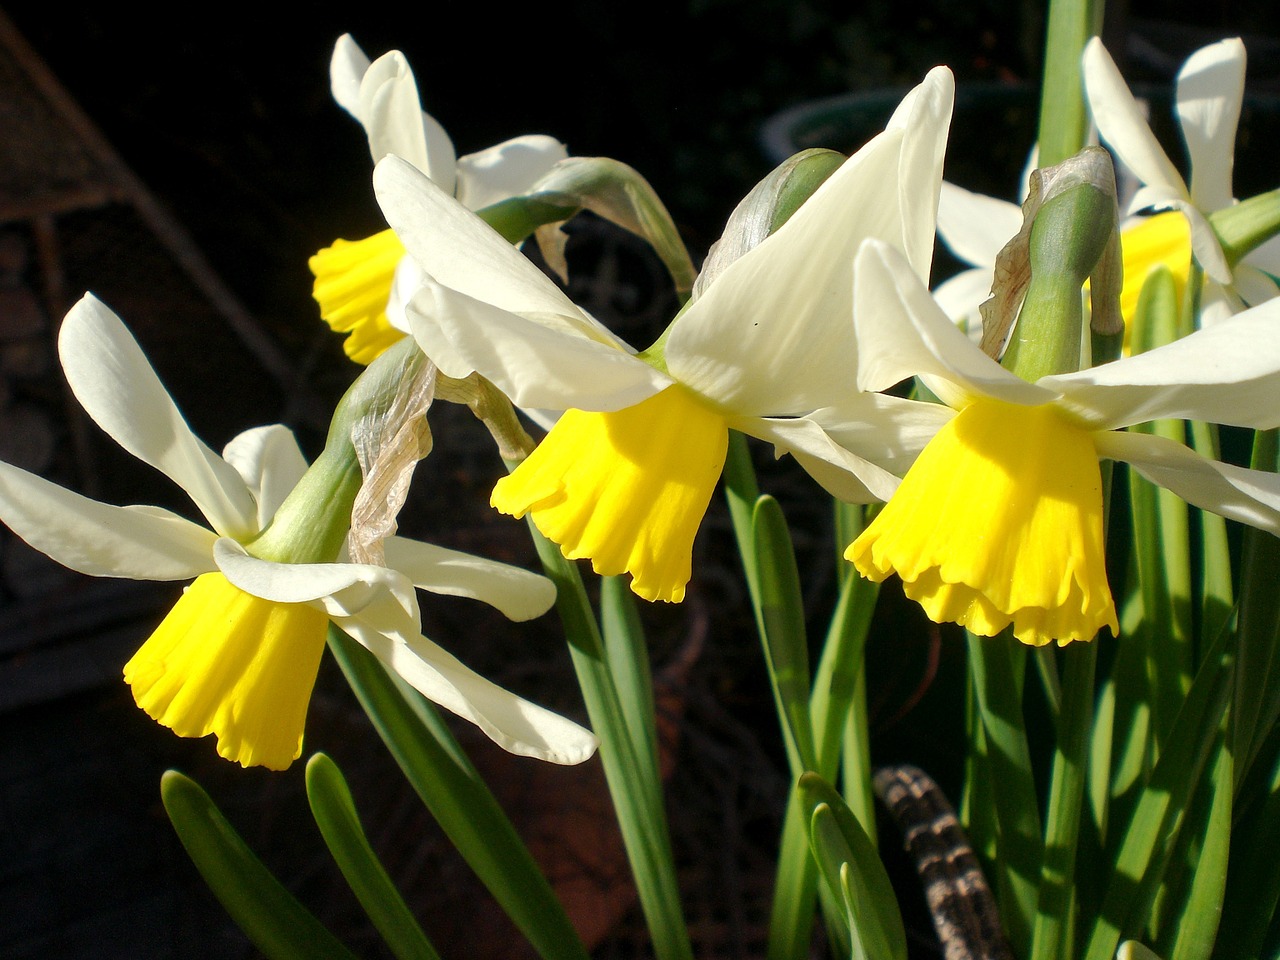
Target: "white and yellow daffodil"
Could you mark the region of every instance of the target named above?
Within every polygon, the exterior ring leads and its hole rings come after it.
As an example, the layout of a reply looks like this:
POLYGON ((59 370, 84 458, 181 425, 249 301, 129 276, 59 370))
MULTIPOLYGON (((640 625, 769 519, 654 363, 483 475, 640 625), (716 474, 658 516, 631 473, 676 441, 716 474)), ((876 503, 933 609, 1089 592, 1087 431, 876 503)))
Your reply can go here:
MULTIPOLYGON (((459 158, 445 129, 422 108, 414 75, 401 51, 390 51, 371 62, 351 36, 344 34, 336 43, 330 66, 331 88, 335 101, 356 119, 365 130, 374 164, 387 155, 397 155, 416 167, 473 211, 524 192, 568 154, 564 144, 547 135, 524 135, 459 158)), ((338 240, 312 257, 308 264, 315 276, 313 291, 323 318, 336 331, 348 334, 343 347, 352 359, 365 365, 404 334, 403 309, 395 277, 404 260, 404 249, 392 231, 386 230, 359 241, 338 240)))
MULTIPOLYGON (((361 643, 427 697, 476 725, 511 752, 567 763, 582 761, 595 750, 595 736, 565 718, 528 703, 474 673, 422 634, 415 588, 480 599, 517 621, 539 616, 554 602, 554 586, 530 572, 413 540, 392 537, 385 545, 389 567, 269 555, 288 553, 289 532, 271 524, 308 468, 291 432, 279 424, 250 430, 231 440, 221 457, 195 437, 135 341, 113 312, 88 295, 68 313, 59 333, 59 353, 69 386, 89 416, 127 452, 164 473, 187 493, 208 522, 208 528, 154 506, 116 506, 97 502, 8 464, 0 463, 0 519, 34 548, 86 575, 162 581, 195 580, 125 667, 124 674, 141 709, 186 738, 216 734, 218 753, 241 764, 283 769, 300 755, 306 710, 331 622, 361 643)), ((308 526, 333 522, 315 515, 308 526)))
POLYGON ((1246 52, 1240 38, 1226 39, 1204 47, 1189 56, 1176 79, 1176 110, 1189 157, 1191 177, 1189 186, 1154 136, 1141 109, 1099 38, 1093 38, 1085 47, 1082 64, 1087 102, 1100 137, 1142 184, 1130 203, 1130 213, 1145 210, 1172 210, 1178 213, 1157 214, 1142 225, 1147 235, 1131 240, 1127 232, 1121 243, 1145 244, 1150 250, 1162 250, 1173 273, 1185 282, 1191 251, 1206 277, 1202 300, 1201 323, 1212 323, 1232 313, 1275 297, 1280 289, 1268 273, 1280 273, 1280 244, 1264 245, 1231 267, 1207 215, 1236 203, 1232 183, 1235 144, 1244 91, 1246 52))
MULTIPOLYGON (((1280 273, 1280 241, 1272 241, 1249 254, 1232 270, 1206 215, 1234 203, 1231 180, 1236 133, 1244 87, 1245 48, 1239 39, 1224 40, 1199 50, 1186 61, 1177 78, 1177 112, 1190 157, 1191 183, 1188 187, 1151 132, 1143 113, 1099 39, 1093 38, 1084 50, 1083 69, 1088 103, 1100 135, 1143 186, 1134 194, 1120 232, 1124 279, 1120 310, 1127 323, 1133 316, 1142 287, 1151 271, 1160 265, 1169 269, 1180 292, 1188 279, 1193 253, 1206 272, 1201 308, 1202 322, 1210 322, 1276 296, 1280 289, 1270 275, 1280 273)), ((933 295, 953 320, 974 322, 978 307, 991 292, 996 255, 1023 225, 1020 205, 972 192, 945 182, 939 199, 938 236, 958 258, 972 266, 938 285, 933 295)))
MULTIPOLYGON (((655 346, 639 354, 572 303, 552 281, 473 214, 407 163, 389 157, 375 169, 374 186, 385 215, 423 272, 423 286, 408 305, 409 326, 418 343, 444 374, 461 378, 478 371, 524 409, 566 411, 531 456, 496 486, 491 502, 501 511, 531 519, 570 558, 590 558, 601 575, 632 575, 632 590, 648 600, 680 601, 690 576, 693 541, 725 460, 729 429, 756 436, 796 456, 825 487, 848 501, 884 498, 897 486, 896 477, 875 460, 883 453, 875 436, 859 454, 839 448, 806 413, 848 400, 857 349, 850 321, 854 254, 861 240, 874 236, 899 248, 921 276, 930 269, 937 192, 953 97, 952 75, 940 67, 904 99, 884 131, 841 165, 780 229, 724 268, 678 316, 655 346)), ((865 394, 850 402, 866 420, 896 417, 901 400, 865 394)))
POLYGON ((845 554, 864 576, 879 581, 894 573, 934 622, 958 622, 976 634, 992 636, 1009 626, 1021 641, 1032 644, 1090 639, 1103 627, 1118 628, 1105 568, 1100 459, 1121 461, 1195 506, 1280 534, 1280 476, 1211 460, 1172 440, 1123 428, 1159 418, 1189 419, 1260 429, 1280 426, 1280 300, 1273 300, 1156 349, 1078 372, 1023 381, 984 354, 951 322, 898 251, 872 240, 859 252, 855 286, 855 322, 859 343, 857 380, 861 390, 883 390, 917 375, 943 401, 946 420, 906 474, 899 489, 845 554))

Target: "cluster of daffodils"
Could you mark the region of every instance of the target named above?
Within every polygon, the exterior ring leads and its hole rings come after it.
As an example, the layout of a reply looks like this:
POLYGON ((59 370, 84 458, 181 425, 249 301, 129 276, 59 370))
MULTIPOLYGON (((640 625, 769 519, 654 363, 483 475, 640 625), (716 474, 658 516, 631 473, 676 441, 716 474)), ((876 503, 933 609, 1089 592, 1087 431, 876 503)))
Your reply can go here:
MULTIPOLYGON (((311 260, 320 312, 358 363, 373 364, 407 346, 452 379, 481 378, 551 429, 491 492, 496 510, 530 520, 571 559, 589 559, 597 574, 626 576, 644 599, 680 602, 692 574, 693 542, 724 465, 731 430, 743 432, 795 457, 821 486, 843 501, 887 503, 845 555, 863 575, 878 581, 894 573, 930 616, 990 637, 1007 629, 1026 644, 1087 640, 1118 623, 1105 566, 1103 459, 1122 461, 1195 506, 1280 534, 1280 477, 1205 458, 1181 443, 1124 429, 1153 419, 1180 418, 1258 429, 1280 427, 1280 304, 1263 252, 1233 263, 1208 217, 1231 204, 1230 155, 1243 81, 1244 47, 1231 40, 1196 53, 1178 79, 1178 104, 1195 171, 1189 189, 1160 150, 1104 49, 1094 40, 1083 56, 1089 100, 1100 133, 1144 184, 1132 207, 1174 211, 1124 225, 1126 315, 1151 262, 1173 262, 1186 283, 1193 257, 1207 275, 1206 310, 1216 321, 1166 346, 1101 366, 1026 382, 983 353, 953 320, 988 292, 994 255, 1022 225, 1019 208, 942 184, 942 166, 954 96, 951 73, 938 67, 904 98, 883 131, 837 167, 779 227, 761 239, 732 235, 658 342, 639 350, 612 334, 474 212, 526 191, 567 154, 550 136, 521 137, 459 159, 442 127, 422 109, 412 72, 398 51, 371 61, 345 36, 331 60, 334 98, 364 126, 375 163, 373 185, 390 229, 362 242, 338 242, 311 260), (927 289, 935 231, 984 270, 932 294, 927 289), (923 384, 941 403, 903 398, 889 390, 909 380, 923 384)), ((182 736, 216 735, 223 757, 280 769, 300 755, 308 701, 330 626, 346 632, 427 697, 476 724, 507 750, 567 764, 584 760, 596 748, 593 734, 488 682, 421 635, 417 590, 476 598, 516 620, 542 615, 556 599, 552 583, 530 572, 398 537, 384 542, 385 564, 351 562, 345 542, 361 471, 346 436, 309 468, 289 431, 278 424, 241 433, 219 456, 195 438, 120 320, 89 296, 68 313, 58 341, 65 377, 85 410, 123 448, 180 484, 209 525, 154 507, 104 505, 0 463, 0 520, 51 558, 88 575, 193 582, 123 671, 141 709, 182 736)))

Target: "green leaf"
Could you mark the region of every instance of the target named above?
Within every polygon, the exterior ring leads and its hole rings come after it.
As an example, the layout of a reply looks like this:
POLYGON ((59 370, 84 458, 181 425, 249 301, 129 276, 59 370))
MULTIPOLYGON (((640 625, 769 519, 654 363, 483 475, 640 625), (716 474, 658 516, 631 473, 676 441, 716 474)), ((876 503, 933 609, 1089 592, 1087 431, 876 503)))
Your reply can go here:
POLYGON ((894 892, 874 845, 838 792, 815 773, 805 773, 796 785, 810 814, 810 840, 821 874, 831 892, 844 902, 849 917, 854 956, 877 960, 906 960, 907 949, 905 932, 894 892))
POLYGON ((1015 954, 1022 956, 1029 954, 1043 855, 1043 839, 1037 795, 1022 709, 1022 691, 1027 650, 1006 631, 995 637, 980 637, 966 632, 970 657, 970 669, 985 740, 985 762, 974 767, 990 778, 991 783, 983 788, 994 801, 997 825, 997 854, 994 859, 996 887, 1002 917, 1015 954))
POLYGON ((329 629, 329 645, 362 706, 412 786, 477 876, 545 960, 586 960, 588 954, 553 890, 497 801, 431 703, 386 670, 374 655, 336 628, 329 629))
POLYGON ((1093 926, 1084 956, 1088 960, 1111 960, 1122 938, 1139 936, 1149 915, 1194 788, 1209 757, 1231 692, 1233 660, 1229 645, 1230 633, 1224 632, 1208 652, 1170 732, 1167 745, 1138 798, 1136 810, 1123 835, 1101 911, 1093 926))
POLYGON ((308 762, 306 769, 306 785, 308 798, 315 820, 330 851, 356 897, 394 955, 399 960, 439 960, 439 956, 427 938, 368 842, 345 779, 334 761, 323 753, 316 753, 308 762))
POLYGON ((803 605, 799 575, 787 523, 776 500, 769 496, 760 496, 753 511, 752 538, 759 571, 760 604, 758 615, 775 703, 791 745, 793 776, 817 768, 810 714, 810 677, 803 605))
POLYGON ((197 782, 171 769, 161 776, 161 794, 164 807, 187 853, 216 897, 257 948, 271 960, 355 960, 355 956, 292 896, 255 855, 197 782))

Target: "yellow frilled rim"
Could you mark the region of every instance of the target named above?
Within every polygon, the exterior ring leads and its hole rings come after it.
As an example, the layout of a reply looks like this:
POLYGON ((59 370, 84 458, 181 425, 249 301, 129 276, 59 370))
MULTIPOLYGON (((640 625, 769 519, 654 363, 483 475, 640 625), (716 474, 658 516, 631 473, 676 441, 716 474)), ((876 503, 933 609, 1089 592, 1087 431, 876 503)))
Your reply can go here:
POLYGON ((346 354, 356 362, 367 365, 404 335, 387 320, 386 309, 397 265, 405 254, 405 249, 392 230, 388 229, 363 240, 351 241, 339 239, 310 258, 308 264, 314 276, 313 295, 319 306, 322 317, 335 332, 348 334, 343 344, 346 354))
POLYGON ((693 541, 722 469, 727 451, 728 429, 724 418, 682 386, 674 385, 640 403, 616 412, 598 413, 568 410, 525 461, 495 486, 490 502, 499 511, 518 517, 528 513, 539 530, 570 559, 589 558, 600 575, 632 575, 631 589, 646 600, 681 601, 691 574, 693 541))
POLYGON ((1019 640, 1032 645, 1090 639, 1104 626, 1119 632, 1105 568, 1102 486, 1098 457, 1089 431, 1068 421, 1051 406, 1023 407, 984 398, 963 409, 929 443, 886 506, 844 554, 863 575, 878 582, 894 572, 902 579, 905 592, 936 622, 956 622, 978 635, 993 636, 1010 625, 1019 640))
POLYGON ((217 736, 217 753, 246 767, 258 765, 282 771, 301 755, 305 715, 324 647, 328 618, 324 612, 304 604, 281 604, 255 597, 231 585, 220 572, 198 576, 150 637, 124 667, 124 678, 141 710, 182 737, 217 736))

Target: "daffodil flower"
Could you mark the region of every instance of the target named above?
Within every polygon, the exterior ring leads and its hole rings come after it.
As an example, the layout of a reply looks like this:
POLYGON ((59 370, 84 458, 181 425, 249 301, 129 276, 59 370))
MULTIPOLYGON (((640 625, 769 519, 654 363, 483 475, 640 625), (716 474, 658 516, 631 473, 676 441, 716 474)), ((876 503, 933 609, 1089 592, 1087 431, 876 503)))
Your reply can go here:
MULTIPOLYGON (((391 51, 371 62, 351 36, 344 34, 336 43, 330 66, 331 88, 334 99, 364 127, 374 163, 390 154, 407 160, 470 209, 479 209, 524 192, 568 154, 564 145, 548 135, 526 135, 508 140, 478 152, 459 157, 444 127, 422 109, 414 75, 401 51, 391 51)), ((316 278, 313 290, 323 318, 335 331, 348 334, 343 347, 350 358, 365 365, 404 334, 403 306, 395 279, 397 268, 405 264, 404 249, 392 231, 386 230, 359 241, 338 240, 311 258, 309 265, 316 278)))
POLYGON ((511 752, 567 763, 583 760, 595 750, 593 734, 482 679, 421 634, 415 588, 481 599, 517 621, 540 615, 554 602, 554 587, 533 573, 412 540, 393 538, 385 544, 389 567, 339 562, 292 562, 262 556, 263 535, 308 467, 290 431, 279 425, 251 429, 231 440, 221 457, 196 438, 119 318, 90 295, 70 310, 59 333, 59 352, 68 383, 85 411, 126 451, 164 473, 187 493, 208 522, 207 528, 158 506, 113 506, 89 499, 11 465, 0 463, 0 519, 33 547, 73 570, 89 575, 160 581, 195 580, 123 671, 140 708, 185 738, 216 734, 218 753, 241 764, 283 769, 300 755, 306 710, 331 622, 357 640, 430 699, 474 723, 511 752))
POLYGON ((408 306, 409 327, 424 352, 451 378, 479 372, 524 409, 566 411, 528 459, 495 486, 491 503, 506 514, 531 516, 535 525, 571 559, 588 558, 603 575, 631 574, 633 591, 649 600, 680 601, 690 576, 693 540, 723 466, 730 428, 755 436, 795 455, 826 488, 848 500, 884 499, 897 486, 896 476, 875 461, 882 451, 875 435, 859 454, 838 447, 806 413, 835 403, 860 420, 895 417, 902 400, 870 395, 851 400, 849 371, 857 352, 851 325, 853 260, 859 241, 873 236, 902 249, 915 271, 929 273, 937 192, 953 94, 952 75, 939 67, 903 101, 884 131, 840 166, 779 230, 727 266, 680 314, 655 346, 639 354, 571 302, 550 279, 469 211, 407 163, 388 157, 375 169, 374 186, 385 215, 423 272, 422 287, 408 306))
MULTIPOLYGON (((1223 40, 1197 50, 1180 69, 1176 82, 1176 111, 1189 156, 1191 176, 1189 186, 1159 144, 1137 103, 1100 39, 1095 37, 1087 44, 1083 56, 1083 72, 1087 101, 1100 137, 1143 185, 1131 200, 1130 213, 1146 209, 1175 210, 1178 214, 1157 215, 1142 226, 1149 233, 1134 241, 1166 250, 1167 263, 1185 283, 1191 251, 1206 274, 1201 323, 1212 323, 1249 305, 1256 305, 1276 296, 1280 289, 1267 273, 1280 273, 1280 244, 1266 244, 1231 268, 1207 215, 1236 203, 1231 185, 1235 143, 1244 89, 1246 50, 1239 38, 1223 40)), ((1121 244, 1130 242, 1127 233, 1121 244)))
POLYGON ((975 634, 991 636, 1008 627, 1029 645, 1091 639, 1102 627, 1118 630, 1104 559, 1102 459, 1121 461, 1195 506, 1280 534, 1280 477, 1208 459, 1175 441, 1122 428, 1155 419, 1180 418, 1262 429, 1280 425, 1280 301, 1273 300, 1159 348, 1079 372, 1023 381, 985 355, 949 320, 898 251, 872 241, 859 252, 855 283, 855 325, 859 342, 857 382, 862 390, 882 390, 916 375, 944 402, 947 419, 907 472, 897 492, 845 554, 863 575, 878 581, 896 572, 905 590, 935 622, 958 622, 975 634))

